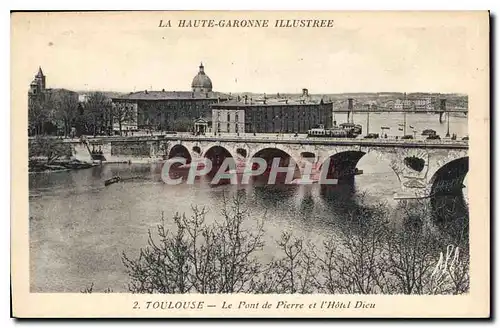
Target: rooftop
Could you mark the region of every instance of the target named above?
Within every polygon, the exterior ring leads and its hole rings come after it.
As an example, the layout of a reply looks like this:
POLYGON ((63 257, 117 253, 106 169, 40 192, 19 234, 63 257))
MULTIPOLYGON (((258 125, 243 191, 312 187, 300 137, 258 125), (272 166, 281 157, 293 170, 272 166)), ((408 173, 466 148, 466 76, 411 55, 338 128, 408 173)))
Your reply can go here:
POLYGON ((329 101, 325 100, 322 98, 314 99, 308 96, 308 97, 289 98, 281 97, 280 98, 274 97, 273 98, 261 97, 253 99, 249 97, 245 98, 245 97, 234 98, 224 102, 216 104, 217 107, 222 107, 229 106, 227 107, 240 106, 266 106, 289 105, 313 105, 323 103, 332 103, 329 101))
POLYGON ((181 91, 152 91, 146 90, 138 92, 133 92, 121 96, 113 97, 112 100, 170 100, 193 99, 228 99, 228 95, 222 93, 216 92, 203 92, 181 91))

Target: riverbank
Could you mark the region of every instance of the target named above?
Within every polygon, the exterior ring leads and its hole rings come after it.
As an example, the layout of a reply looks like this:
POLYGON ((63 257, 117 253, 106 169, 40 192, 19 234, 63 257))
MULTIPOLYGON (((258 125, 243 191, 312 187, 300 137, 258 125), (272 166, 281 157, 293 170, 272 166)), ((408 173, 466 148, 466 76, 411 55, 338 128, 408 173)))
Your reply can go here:
POLYGON ((86 162, 75 159, 65 160, 59 160, 53 161, 49 163, 44 159, 36 158, 31 158, 28 165, 29 173, 41 173, 60 172, 65 171, 85 169, 93 167, 100 164, 86 162))
POLYGON ((161 163, 165 161, 163 158, 149 158, 151 157, 143 158, 138 158, 130 157, 132 158, 116 159, 118 160, 103 161, 102 164, 154 164, 161 163))

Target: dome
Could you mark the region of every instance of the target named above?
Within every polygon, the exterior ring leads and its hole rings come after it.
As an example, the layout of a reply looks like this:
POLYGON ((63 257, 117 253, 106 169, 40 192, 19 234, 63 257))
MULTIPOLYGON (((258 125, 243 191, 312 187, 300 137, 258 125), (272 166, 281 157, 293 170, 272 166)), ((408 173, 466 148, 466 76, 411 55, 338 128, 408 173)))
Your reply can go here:
POLYGON ((212 91, 212 84, 211 80, 205 73, 203 64, 201 63, 199 67, 199 71, 197 75, 193 79, 191 87, 194 92, 208 92, 212 91))

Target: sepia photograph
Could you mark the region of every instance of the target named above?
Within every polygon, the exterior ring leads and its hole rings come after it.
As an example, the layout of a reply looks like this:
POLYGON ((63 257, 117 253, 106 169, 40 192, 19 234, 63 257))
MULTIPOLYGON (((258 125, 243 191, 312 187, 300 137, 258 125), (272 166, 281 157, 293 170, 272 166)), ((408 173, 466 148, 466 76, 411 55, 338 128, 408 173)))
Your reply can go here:
POLYGON ((12 12, 12 181, 20 181, 13 190, 12 237, 14 315, 32 317, 112 316, 117 317, 228 316, 387 317, 410 316, 489 317, 489 12, 179 12, 12 12), (59 305, 53 309, 42 304, 56 299, 59 305))

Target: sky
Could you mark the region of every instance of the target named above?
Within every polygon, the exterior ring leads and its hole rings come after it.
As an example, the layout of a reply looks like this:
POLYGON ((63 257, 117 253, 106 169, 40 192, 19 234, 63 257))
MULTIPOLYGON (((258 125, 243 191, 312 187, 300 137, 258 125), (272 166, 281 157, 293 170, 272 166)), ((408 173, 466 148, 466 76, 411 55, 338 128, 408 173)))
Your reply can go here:
POLYGON ((11 18, 12 34, 11 58, 17 81, 28 88, 40 65, 47 77, 47 86, 77 90, 101 90, 126 92, 163 89, 173 91, 188 90, 201 62, 205 65, 205 72, 212 80, 214 91, 235 92, 299 93, 305 87, 312 94, 325 94, 351 92, 453 92, 468 93, 474 81, 474 71, 489 69, 478 64, 477 58, 487 57, 487 30, 479 22, 480 14, 464 13, 459 14, 419 13, 385 14, 337 12, 259 12, 187 12, 95 13, 16 13, 11 18), (180 19, 268 19, 271 26, 275 19, 334 19, 334 28, 180 28, 176 26, 180 19), (160 19, 171 22, 172 28, 158 28, 160 19))

